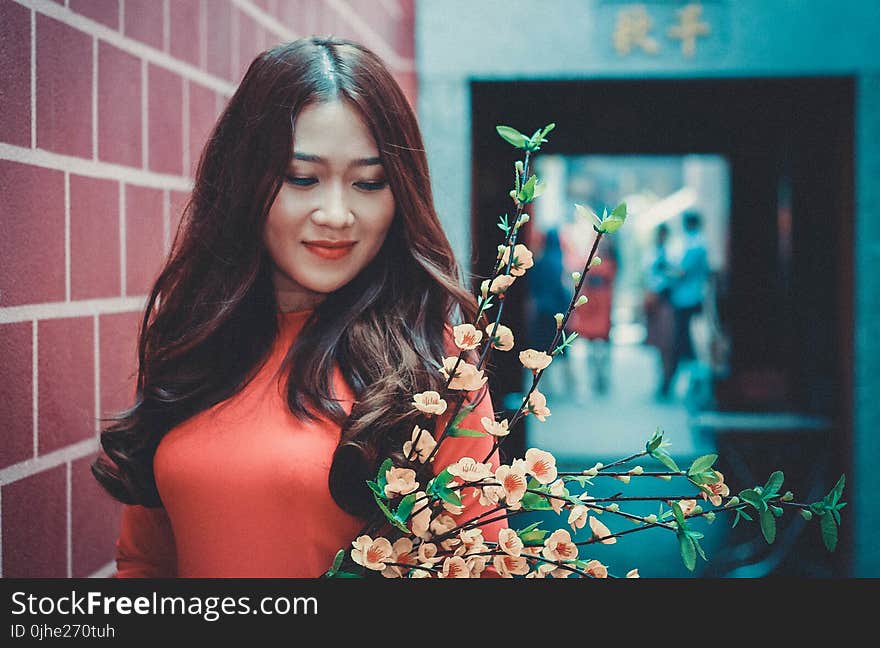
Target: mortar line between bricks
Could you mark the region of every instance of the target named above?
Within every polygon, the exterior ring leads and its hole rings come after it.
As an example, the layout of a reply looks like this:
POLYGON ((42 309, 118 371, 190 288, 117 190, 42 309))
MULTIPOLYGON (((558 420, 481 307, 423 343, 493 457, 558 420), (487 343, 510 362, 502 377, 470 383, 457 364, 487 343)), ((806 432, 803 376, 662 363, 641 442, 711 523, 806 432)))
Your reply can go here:
POLYGON ((286 26, 280 20, 256 6, 246 0, 231 0, 231 3, 242 12, 246 14, 267 29, 284 39, 289 40, 296 40, 299 36, 297 33, 286 26))
POLYGON ((32 320, 32 425, 33 457, 37 457, 38 453, 38 358, 38 318, 33 315, 27 318, 32 320))
POLYGON ((105 179, 110 179, 146 187, 188 191, 192 189, 192 181, 189 177, 171 175, 110 163, 81 158, 38 149, 27 148, 0 142, 0 160, 7 160, 55 170, 66 171, 77 175, 105 179))
POLYGON ((36 110, 36 12, 31 9, 30 16, 30 61, 31 65, 30 76, 30 89, 31 95, 30 99, 31 111, 31 139, 30 146, 32 149, 36 148, 36 123, 37 119, 36 110))
POLYGON ((75 443, 58 450, 14 464, 0 470, 0 486, 4 486, 17 481, 82 458, 99 451, 99 445, 94 435, 89 438, 75 443))
POLYGON ((72 578, 72 513, 71 509, 72 499, 72 462, 67 460, 66 465, 66 527, 67 577, 72 578))
MULTIPOLYGON (((85 34, 98 38, 126 52, 218 91, 232 94, 236 86, 229 81, 213 75, 190 64, 174 58, 167 53, 135 40, 105 25, 75 13, 48 0, 14 0, 18 4, 70 26, 85 34)), ((32 39, 32 52, 35 48, 35 39, 32 39)), ((32 22, 32 34, 35 30, 35 22, 32 22)))
POLYGON ((70 178, 70 172, 64 172, 64 225, 65 229, 64 234, 65 256, 65 301, 70 303, 71 299, 71 223, 70 178))
MULTIPOLYGON (((98 314, 109 314, 129 312, 137 312, 142 313, 146 306, 148 296, 143 294, 133 296, 87 299, 68 302, 53 302, 16 306, 0 307, 0 324, 30 321, 36 322, 51 319, 78 317, 88 317, 98 314)), ((36 330, 33 336, 36 350, 36 330)))

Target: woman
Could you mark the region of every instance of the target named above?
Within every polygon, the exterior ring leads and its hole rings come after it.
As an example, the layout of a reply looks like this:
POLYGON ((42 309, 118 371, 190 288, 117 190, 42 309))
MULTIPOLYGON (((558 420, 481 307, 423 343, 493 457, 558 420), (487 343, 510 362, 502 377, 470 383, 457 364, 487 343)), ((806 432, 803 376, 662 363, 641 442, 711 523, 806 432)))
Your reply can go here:
MULTIPOLYGON (((117 417, 100 438, 107 457, 94 461, 93 474, 110 494, 125 504, 117 553, 118 577, 317 577, 328 569, 338 549, 348 547, 378 511, 365 482, 388 455, 403 461, 402 449, 422 415, 412 405, 414 393, 443 390, 442 358, 457 353, 450 324, 475 321, 476 301, 460 282, 459 269, 433 207, 426 159, 416 119, 399 86, 378 58, 366 48, 346 40, 308 38, 268 50, 255 59, 217 123, 201 157, 192 194, 167 262, 151 291, 140 332, 137 388, 134 406, 117 417)), ((465 455, 482 461, 492 449, 491 437, 444 440, 433 463, 412 467, 438 471, 465 455)), ((495 417, 485 385, 481 391, 457 392, 476 404, 461 426, 480 430, 480 417, 495 417)), ((488 510, 469 501, 460 522, 488 510)), ((442 432, 455 405, 451 393, 448 410, 435 425, 442 432)), ((503 522, 483 530, 492 541, 503 522)))

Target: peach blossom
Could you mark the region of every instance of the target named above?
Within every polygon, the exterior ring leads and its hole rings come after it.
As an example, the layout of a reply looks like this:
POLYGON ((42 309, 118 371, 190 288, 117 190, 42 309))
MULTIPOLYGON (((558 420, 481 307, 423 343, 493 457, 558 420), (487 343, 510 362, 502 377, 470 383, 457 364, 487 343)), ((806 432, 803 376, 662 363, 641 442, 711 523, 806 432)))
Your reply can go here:
POLYGON ((627 578, 640 578, 640 576, 637 568, 635 568, 627 572, 626 577, 627 578))
POLYGON ((474 548, 485 546, 484 542, 483 531, 481 528, 477 527, 476 528, 464 529, 459 532, 459 537, 465 547, 471 552, 473 552, 474 548))
POLYGON ((724 477, 722 473, 716 470, 715 473, 718 477, 720 481, 710 484, 703 485, 713 493, 710 497, 704 492, 700 492, 703 499, 708 499, 715 506, 721 506, 722 498, 729 495, 729 487, 724 482, 724 477))
POLYGON ((479 370, 473 365, 462 360, 460 363, 456 356, 451 356, 444 359, 441 371, 448 380, 457 362, 458 364, 455 374, 450 383, 449 388, 451 389, 471 391, 479 389, 487 382, 487 378, 484 374, 484 370, 479 370))
POLYGON ((437 556, 438 549, 436 544, 429 542, 423 542, 419 545, 418 552, 418 561, 422 564, 432 565, 441 559, 441 558, 437 556))
POLYGON ((441 535, 458 526, 458 523, 450 516, 445 514, 441 514, 430 523, 430 530, 436 535, 441 535))
POLYGON ((488 434, 497 437, 503 437, 508 435, 510 431, 509 428, 509 423, 507 419, 503 419, 500 421, 496 421, 489 417, 481 417, 481 423, 488 434))
POLYGON ((470 570, 464 559, 459 556, 452 556, 454 557, 449 557, 444 560, 441 573, 439 575, 440 578, 470 578, 470 570))
POLYGON ((386 538, 382 537, 373 540, 369 535, 361 535, 352 544, 353 548, 351 552, 352 559, 357 563, 369 569, 377 571, 383 571, 386 567, 385 562, 393 561, 393 549, 391 544, 386 538))
MULTIPOLYGON (((510 271, 512 275, 519 276, 524 275, 526 270, 534 266, 533 253, 523 244, 515 244, 513 254, 514 259, 510 271)), ((504 251, 501 261, 506 268, 510 256, 510 247, 506 245, 504 251)))
POLYGON ((559 497, 563 497, 567 495, 563 479, 556 479, 550 486, 548 494, 557 496, 549 499, 551 506, 556 513, 560 514, 565 505, 565 501, 557 498, 559 497))
POLYGON ((537 481, 542 484, 548 484, 556 480, 557 476, 556 460, 551 453, 535 448, 530 448, 525 455, 525 468, 528 473, 534 476, 537 481))
POLYGON ((594 559, 587 562, 584 571, 595 578, 607 578, 608 572, 607 567, 597 560, 594 559))
POLYGON ((459 479, 461 483, 477 482, 481 480, 492 476, 491 466, 487 463, 480 463, 470 457, 463 457, 454 464, 447 467, 447 471, 455 477, 459 479))
POLYGON ((415 479, 416 474, 413 469, 394 467, 386 471, 386 477, 387 483, 384 490, 386 497, 390 498, 396 495, 405 495, 417 490, 419 485, 415 479))
POLYGON ((695 499, 690 499, 684 500, 685 499, 677 501, 682 513, 685 517, 689 516, 693 511, 697 504, 695 499))
POLYGON ((485 486, 481 486, 477 489, 475 489, 479 498, 479 503, 483 506, 489 506, 498 504, 504 497, 504 489, 500 486, 489 485, 485 486))
POLYGON ((500 484, 504 492, 505 502, 511 504, 519 502, 525 494, 527 486, 526 469, 525 461, 517 460, 511 466, 505 465, 499 466, 495 473, 495 478, 500 484))
POLYGON ((447 410, 447 402, 441 398, 438 392, 432 390, 418 393, 414 395, 412 403, 417 410, 430 416, 434 416, 442 414, 447 410))
POLYGON ((542 552, 543 557, 549 560, 561 561, 577 559, 578 553, 578 548, 572 541, 570 535, 566 529, 556 529, 544 542, 544 548, 542 552))
MULTIPOLYGON (((392 562, 406 564, 414 564, 416 556, 412 554, 413 544, 410 538, 404 537, 397 540, 392 546, 392 558, 387 562, 392 562)), ((385 578, 398 578, 404 576, 403 567, 396 565, 386 567, 382 573, 385 578)))
POLYGON ((515 530, 510 528, 503 528, 498 533, 498 538, 497 547, 510 556, 520 556, 525 546, 515 530))
POLYGON ((471 578, 479 578, 485 569, 490 557, 486 555, 474 555, 466 558, 465 561, 471 578))
POLYGON ((568 524, 572 527, 573 531, 582 528, 586 525, 588 518, 588 510, 586 506, 580 505, 575 505, 570 509, 568 520, 568 524))
POLYGON ((519 352, 519 358, 521 363, 524 367, 536 371, 544 370, 551 362, 553 358, 545 352, 532 349, 527 349, 519 352))
POLYGON ((465 350, 472 350, 478 347, 482 339, 483 334, 482 331, 478 330, 470 323, 465 323, 453 327, 454 338, 456 346, 460 349, 465 350))
MULTIPOLYGON (((607 526, 594 517, 589 517, 589 524, 592 531, 592 536, 595 538, 603 538, 612 534, 611 533, 607 526)), ((598 541, 602 544, 614 544, 618 541, 616 537, 612 537, 600 540, 598 541)))
POLYGON ((489 291, 494 294, 499 294, 503 293, 511 286, 515 279, 515 276, 509 275, 499 275, 494 279, 489 287, 489 291))
POLYGON ((433 451, 437 444, 430 430, 424 429, 416 425, 412 430, 411 440, 404 442, 403 449, 404 456, 412 460, 417 460, 422 463, 426 461, 433 451))
POLYGON ((546 405, 546 396, 536 389, 530 394, 525 411, 526 414, 533 413, 539 421, 544 422, 547 416, 551 416, 551 411, 546 405))
POLYGON ((426 494, 422 491, 418 491, 416 495, 416 502, 413 509, 413 514, 410 521, 410 529, 415 536, 424 539, 430 538, 429 526, 431 522, 431 508, 426 494))
POLYGON ((513 348, 514 344, 514 337, 513 333, 509 327, 499 324, 497 326, 493 323, 486 327, 485 331, 491 340, 493 347, 500 351, 507 351, 513 348))
POLYGON ((493 565, 497 573, 504 578, 511 578, 515 575, 526 575, 529 571, 529 567, 527 559, 522 556, 503 554, 498 554, 493 557, 493 565))

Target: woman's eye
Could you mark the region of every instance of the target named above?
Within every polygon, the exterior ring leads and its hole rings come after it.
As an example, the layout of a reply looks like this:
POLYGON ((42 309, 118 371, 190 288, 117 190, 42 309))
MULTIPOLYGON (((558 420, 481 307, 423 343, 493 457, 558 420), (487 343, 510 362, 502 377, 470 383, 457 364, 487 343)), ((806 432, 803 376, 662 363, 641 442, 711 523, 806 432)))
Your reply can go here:
POLYGON ((370 191, 375 191, 383 189, 387 185, 387 181, 366 181, 362 182, 355 183, 357 187, 370 191))
POLYGON ((303 177, 293 176, 287 175, 287 181, 291 184, 297 186, 310 186, 316 183, 317 179, 313 177, 303 177))

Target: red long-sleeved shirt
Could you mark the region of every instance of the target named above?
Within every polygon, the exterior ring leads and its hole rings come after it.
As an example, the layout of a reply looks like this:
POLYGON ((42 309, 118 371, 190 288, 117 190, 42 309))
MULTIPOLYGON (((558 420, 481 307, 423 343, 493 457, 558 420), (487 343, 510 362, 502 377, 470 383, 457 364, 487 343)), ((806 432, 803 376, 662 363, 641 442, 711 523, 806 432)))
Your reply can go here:
MULTIPOLYGON (((124 505, 117 547, 117 577, 318 577, 327 570, 339 548, 348 549, 365 522, 341 510, 329 494, 328 477, 332 454, 339 440, 340 426, 325 421, 303 423, 289 412, 284 396, 286 377, 276 374, 286 352, 312 311, 279 313, 280 333, 263 368, 241 392, 170 430, 160 443, 155 454, 154 471, 164 508, 124 505)), ((445 439, 433 462, 435 473, 466 455, 482 461, 492 447, 491 436, 445 439)), ((489 394, 464 420, 461 427, 481 430, 480 417, 494 417, 489 394)), ((353 394, 337 368, 333 383, 347 413, 352 409, 353 394)), ((459 523, 487 511, 475 498, 467 497, 459 523)), ((505 521, 482 527, 485 539, 495 541, 505 521)), ((438 435, 449 419, 449 411, 438 420, 438 435)), ((494 471, 499 461, 497 451, 489 461, 494 471)), ((457 353, 450 335, 446 345, 450 353, 457 353)))

